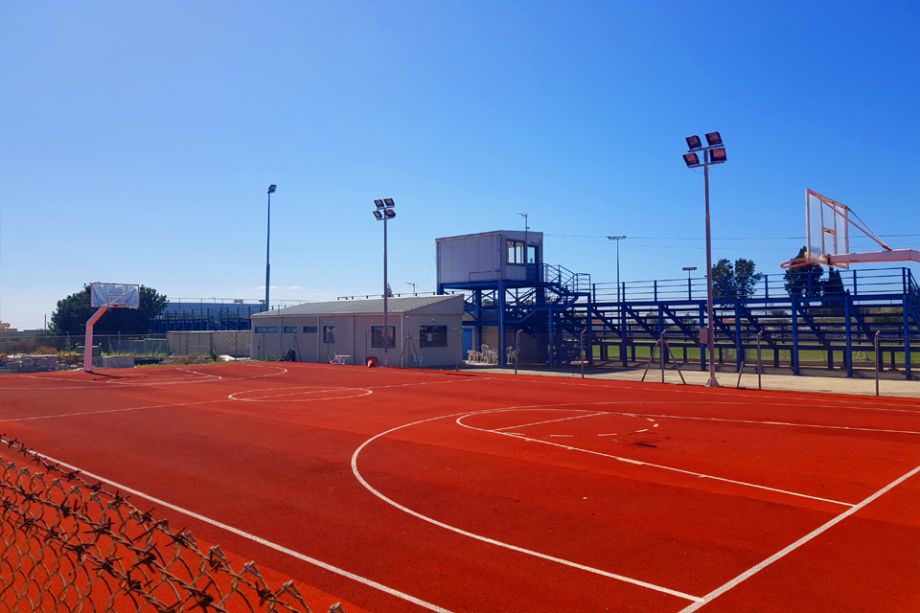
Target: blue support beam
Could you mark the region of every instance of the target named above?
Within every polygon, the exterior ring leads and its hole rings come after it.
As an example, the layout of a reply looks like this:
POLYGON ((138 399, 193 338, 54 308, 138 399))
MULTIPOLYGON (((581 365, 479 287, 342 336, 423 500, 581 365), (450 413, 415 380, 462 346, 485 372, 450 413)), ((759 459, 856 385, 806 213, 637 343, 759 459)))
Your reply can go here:
POLYGON ((620 353, 621 363, 624 367, 628 366, 628 333, 629 335, 625 310, 623 307, 623 303, 621 302, 618 307, 618 312, 620 323, 620 353))
POLYGON ((505 366, 505 352, 506 340, 505 319, 506 295, 505 286, 503 281, 498 281, 497 294, 498 320, 498 366, 505 366))
MULTIPOLYGON (((708 367, 707 362, 707 346, 703 343, 699 343, 700 359, 700 371, 707 371, 708 367)), ((699 328, 702 329, 707 323, 705 319, 706 315, 706 306, 700 303, 699 308, 698 322, 699 320, 699 328)), ((711 329, 709 333, 713 333, 711 329)))
POLYGON ((800 374, 799 356, 798 349, 798 322, 799 300, 798 298, 792 298, 791 319, 791 330, 792 336, 791 359, 791 363, 793 374, 798 375, 800 374))
POLYGON ((851 313, 851 297, 847 294, 844 298, 844 323, 845 337, 844 364, 848 377, 853 377, 854 373, 852 355, 852 336, 851 313))
POLYGON ((903 306, 902 310, 903 318, 904 363, 905 376, 908 381, 912 378, 911 348, 910 309, 910 296, 905 293, 903 300, 903 306))
POLYGON ((744 358, 744 349, 742 343, 742 327, 741 329, 742 312, 741 301, 736 298, 735 305, 735 319, 734 332, 736 355, 736 372, 740 372, 744 358))

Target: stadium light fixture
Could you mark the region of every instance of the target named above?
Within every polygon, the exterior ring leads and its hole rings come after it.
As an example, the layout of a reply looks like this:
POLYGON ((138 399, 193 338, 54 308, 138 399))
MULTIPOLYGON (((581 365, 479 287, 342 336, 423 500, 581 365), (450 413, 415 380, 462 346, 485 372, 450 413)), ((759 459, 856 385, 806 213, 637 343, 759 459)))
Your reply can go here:
POLYGON ((721 134, 717 131, 704 134, 708 145, 703 147, 698 136, 685 137, 689 151, 683 154, 683 158, 688 168, 695 168, 702 165, 704 170, 705 202, 706 256, 707 298, 707 305, 706 328, 701 327, 701 336, 700 341, 705 343, 707 347, 707 356, 709 367, 709 378, 707 385, 713 387, 719 387, 715 372, 714 348, 715 333, 714 320, 711 233, 709 191, 709 165, 724 163, 727 159, 727 154, 721 134), (703 153, 701 162, 697 152, 703 153))
POLYGON ((388 293, 389 289, 388 280, 388 268, 387 221, 396 218, 395 203, 392 198, 374 199, 375 208, 372 212, 376 220, 383 221, 384 235, 383 272, 383 292, 384 310, 383 333, 384 355, 383 365, 388 367, 388 351, 390 340, 388 321, 388 293))
POLYGON ((616 235, 614 236, 607 236, 608 240, 615 241, 616 243, 616 273, 617 283, 617 303, 621 302, 620 265, 620 258, 619 247, 620 241, 628 237, 625 235, 616 235))
POLYGON ((266 269, 265 292, 265 298, 264 307, 265 311, 269 311, 270 287, 270 250, 271 206, 271 195, 277 190, 277 185, 273 184, 270 184, 267 190, 267 229, 266 252, 266 269))

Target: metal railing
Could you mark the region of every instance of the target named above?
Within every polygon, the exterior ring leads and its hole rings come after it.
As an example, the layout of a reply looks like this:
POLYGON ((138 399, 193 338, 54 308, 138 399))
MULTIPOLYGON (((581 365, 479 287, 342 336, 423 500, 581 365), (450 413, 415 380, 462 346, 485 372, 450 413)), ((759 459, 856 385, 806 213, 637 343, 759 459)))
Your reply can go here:
POLYGON ((560 265, 544 264, 542 266, 542 279, 544 283, 551 283, 562 287, 568 291, 574 293, 581 293, 588 294, 592 289, 591 278, 590 274, 584 273, 576 273, 560 265))
MULTIPOLYGON (((917 285, 910 268, 881 268, 840 271, 841 285, 834 290, 842 294, 860 295, 907 294, 917 285)), ((634 302, 649 301, 706 300, 706 277, 702 277, 650 280, 641 280, 621 283, 620 296, 621 300, 634 302)), ((792 292, 802 297, 818 299, 822 296, 828 276, 820 277, 806 273, 793 273, 788 280, 785 273, 775 274, 765 274, 751 283, 749 290, 739 297, 761 299, 789 297, 792 292)), ((611 302, 617 299, 616 282, 598 282, 593 285, 593 294, 595 302, 611 302)), ((714 290, 716 298, 735 298, 738 292, 731 287, 721 287, 716 282, 714 290)))
MULTIPOLYGON (((275 589, 270 588, 253 561, 236 568, 217 545, 203 552, 190 531, 173 529, 167 521, 133 505, 126 497, 44 458, 15 439, 0 436, 0 444, 7 446, 0 457, 0 543, 0 611, 144 611, 178 613, 186 611, 229 612, 243 611, 294 612, 311 610, 291 580, 275 589), (35 468, 24 466, 29 461, 35 468)), ((342 613, 340 604, 333 604, 328 611, 342 613)))

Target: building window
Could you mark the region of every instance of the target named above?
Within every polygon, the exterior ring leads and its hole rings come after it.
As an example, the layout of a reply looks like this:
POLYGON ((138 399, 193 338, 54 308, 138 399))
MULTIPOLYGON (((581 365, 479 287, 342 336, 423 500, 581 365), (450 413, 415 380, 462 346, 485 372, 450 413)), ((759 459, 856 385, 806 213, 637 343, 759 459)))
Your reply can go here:
MULTIPOLYGON (((371 344, 372 348, 384 348, 384 326, 371 326, 371 344)), ((387 348, 391 348, 395 347, 395 326, 387 326, 389 332, 387 341, 387 348)))
POLYGON ((419 348, 447 347, 447 326, 439 325, 423 325, 419 327, 419 348))
POLYGON ((303 326, 303 333, 306 334, 316 334, 317 332, 317 326, 303 326))
POLYGON ((322 331, 322 342, 326 344, 335 344, 335 325, 324 325, 322 331))
POLYGON ((263 334, 270 333, 279 333, 279 326, 257 326, 253 329, 255 333, 263 334))
POLYGON ((523 241, 507 240, 506 242, 507 254, 507 264, 524 264, 524 245, 523 241))
POLYGON ((284 326, 283 329, 283 333, 287 334, 291 334, 296 333, 298 329, 297 326, 284 326))

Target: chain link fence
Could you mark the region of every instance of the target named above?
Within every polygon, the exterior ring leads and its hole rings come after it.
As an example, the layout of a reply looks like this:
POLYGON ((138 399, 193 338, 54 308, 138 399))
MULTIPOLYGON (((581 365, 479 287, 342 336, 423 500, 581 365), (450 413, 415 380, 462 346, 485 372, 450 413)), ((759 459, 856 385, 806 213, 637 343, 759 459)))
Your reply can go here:
MULTIPOLYGON (((0 335, 0 355, 25 354, 58 354, 81 353, 85 341, 82 335, 6 335, 0 335)), ((144 356, 163 356, 169 353, 166 336, 107 334, 96 334, 93 338, 94 345, 103 354, 114 354, 144 356)))
MULTIPOLYGON (((5 445, 0 461, 0 611, 80 611, 181 613, 188 610, 207 613, 240 612, 312 612, 291 580, 275 589, 269 587, 253 561, 235 568, 217 545, 203 551, 188 530, 174 530, 166 521, 133 505, 122 495, 51 462, 14 439, 0 436, 0 444, 5 445)), ((329 608, 327 613, 345 613, 338 603, 329 608)))
MULTIPOLYGON (((734 348, 723 348, 716 360, 718 378, 722 386, 731 385, 740 388, 852 393, 869 395, 920 397, 920 336, 910 338, 906 344, 903 337, 887 337, 877 333, 867 347, 846 355, 843 351, 834 351, 811 363, 804 363, 796 375, 787 364, 776 365, 773 349, 760 342, 751 348, 745 348, 739 360, 734 348)), ((653 345, 643 366, 642 380, 705 385, 708 380, 708 369, 701 368, 700 362, 688 360, 682 347, 675 350, 664 335, 653 345)))

